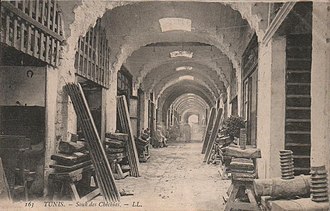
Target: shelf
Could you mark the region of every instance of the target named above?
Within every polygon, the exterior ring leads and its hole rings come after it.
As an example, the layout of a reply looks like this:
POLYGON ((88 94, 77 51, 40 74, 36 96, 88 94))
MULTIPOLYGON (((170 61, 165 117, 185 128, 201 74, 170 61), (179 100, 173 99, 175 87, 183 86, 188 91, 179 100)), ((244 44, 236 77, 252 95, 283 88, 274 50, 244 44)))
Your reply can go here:
POLYGON ((287 98, 311 98, 311 96, 309 95, 287 95, 287 98))
POLYGON ((309 70, 296 70, 290 69, 292 70, 287 70, 287 73, 293 74, 291 73, 304 74, 309 74, 312 72, 309 70))
POLYGON ((286 122, 311 122, 311 120, 309 119, 286 119, 286 122))
POLYGON ((306 155, 293 155, 293 158, 296 159, 310 159, 310 156, 306 155))
POLYGON ((309 58, 287 58, 287 61, 311 61, 311 59, 309 58))
POLYGON ((307 135, 311 134, 310 131, 286 131, 285 134, 299 134, 303 135, 303 134, 307 135))
POLYGON ((294 167, 294 170, 303 171, 310 171, 310 168, 294 167))
POLYGON ((296 83, 290 82, 285 85, 292 86, 310 86, 311 83, 296 83))
POLYGON ((309 110, 312 108, 308 107, 286 107, 286 110, 309 110))
POLYGON ((311 144, 307 144, 295 143, 286 143, 285 146, 292 147, 307 147, 311 146, 311 144))

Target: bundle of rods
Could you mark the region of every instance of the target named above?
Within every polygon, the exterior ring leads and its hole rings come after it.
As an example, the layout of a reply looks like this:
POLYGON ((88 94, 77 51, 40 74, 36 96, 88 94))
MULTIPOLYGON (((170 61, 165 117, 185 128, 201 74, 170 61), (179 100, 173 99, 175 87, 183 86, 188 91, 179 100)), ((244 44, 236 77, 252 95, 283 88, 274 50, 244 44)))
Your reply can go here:
POLYGON ((211 130, 213 128, 214 120, 214 119, 216 115, 216 109, 213 107, 212 107, 210 115, 208 121, 207 126, 204 133, 203 141, 202 152, 200 153, 204 154, 207 146, 208 144, 209 139, 211 130))
POLYGON ((209 140, 206 142, 208 143, 207 146, 204 158, 204 162, 209 162, 213 146, 215 142, 215 140, 218 134, 218 132, 222 123, 223 118, 221 118, 222 116, 222 107, 221 109, 220 107, 216 113, 216 117, 215 122, 212 129, 211 135, 209 136, 209 140))
POLYGON ((96 179, 101 192, 106 202, 119 202, 120 196, 114 181, 114 177, 112 172, 101 141, 91 114, 84 94, 80 84, 68 83, 65 88, 71 99, 76 113, 80 122, 82 123, 82 127, 83 133, 87 142, 88 147, 91 158, 95 169, 96 179))
POLYGON ((139 177, 140 176, 139 171, 139 162, 138 155, 135 143, 135 140, 133 136, 132 131, 128 109, 127 102, 125 96, 118 96, 117 98, 118 108, 117 110, 119 115, 120 123, 124 133, 128 134, 127 149, 128 157, 128 161, 131 168, 130 175, 135 177, 139 177))

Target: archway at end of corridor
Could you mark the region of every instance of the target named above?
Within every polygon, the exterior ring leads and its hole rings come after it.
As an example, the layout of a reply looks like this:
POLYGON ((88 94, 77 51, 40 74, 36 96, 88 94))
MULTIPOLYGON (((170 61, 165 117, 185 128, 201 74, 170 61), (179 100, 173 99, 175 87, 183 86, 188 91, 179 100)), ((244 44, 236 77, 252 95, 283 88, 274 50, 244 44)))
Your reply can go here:
POLYGON ((188 124, 190 125, 191 129, 191 141, 196 142, 201 142, 202 140, 205 128, 205 123, 204 125, 205 119, 205 117, 203 117, 199 114, 198 114, 193 113, 188 116, 188 124))

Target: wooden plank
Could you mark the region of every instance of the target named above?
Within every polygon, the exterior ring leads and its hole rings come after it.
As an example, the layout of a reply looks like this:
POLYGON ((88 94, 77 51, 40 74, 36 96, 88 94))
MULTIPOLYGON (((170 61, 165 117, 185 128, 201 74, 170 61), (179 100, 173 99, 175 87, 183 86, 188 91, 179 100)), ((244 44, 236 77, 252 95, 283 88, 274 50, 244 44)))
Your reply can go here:
POLYGON ((52 24, 52 29, 55 33, 56 18, 57 10, 57 4, 56 0, 53 0, 53 9, 52 24))
POLYGON ((39 22, 39 17, 40 5, 39 0, 36 0, 35 3, 35 11, 36 15, 35 20, 39 22))
POLYGON ((24 44, 24 40, 25 36, 24 38, 25 32, 25 25, 23 21, 21 21, 21 28, 20 35, 21 33, 20 39, 21 43, 20 41, 20 50, 23 52, 25 52, 24 44))
POLYGON ((204 154, 207 146, 208 144, 209 138, 212 131, 210 130, 213 128, 215 116, 216 116, 216 110, 213 106, 211 109, 211 110, 207 125, 206 130, 205 128, 205 133, 203 139, 203 141, 202 152, 200 153, 204 154))
POLYGON ((51 40, 51 46, 50 51, 51 49, 50 60, 50 64, 55 66, 55 57, 56 59, 55 54, 55 40, 54 38, 50 38, 51 40))
POLYGON ((45 11, 46 5, 46 0, 40 0, 42 1, 41 14, 41 18, 40 16, 41 20, 40 22, 43 26, 44 24, 45 11))
MULTIPOLYGON (((50 35, 57 39, 57 40, 62 41, 64 40, 64 38, 56 33, 49 29, 48 28, 37 21, 30 17, 26 14, 11 4, 7 2, 2 2, 2 6, 9 10, 18 16, 22 18, 31 24, 35 26, 41 30, 45 33, 50 35)), ((42 18, 43 16, 45 14, 42 14, 42 18)), ((43 3, 44 5, 44 0, 43 3)))
POLYGON ((38 58, 38 50, 39 50, 39 52, 39 53, 41 52, 40 49, 39 49, 38 48, 38 30, 36 27, 34 30, 34 40, 33 55, 34 57, 38 58))
POLYGON ((1 156, 0 159, 0 199, 4 201, 10 201, 11 199, 10 190, 5 173, 2 163, 1 156))
POLYGON ((25 14, 26 3, 25 0, 21 0, 22 6, 22 10, 25 14))
POLYGON ((128 159, 131 169, 131 173, 129 173, 133 176, 138 177, 140 176, 138 155, 135 143, 135 139, 134 139, 132 131, 131 122, 129 118, 129 113, 127 104, 125 96, 119 96, 118 98, 117 96, 118 107, 118 111, 121 125, 123 129, 123 131, 129 135, 129 139, 127 143, 127 147, 128 159))
POLYGON ((73 154, 75 152, 79 152, 85 150, 86 148, 85 144, 81 143, 70 142, 66 141, 60 141, 59 146, 59 151, 67 154, 73 154))
POLYGON ((9 11, 8 14, 6 16, 6 28, 5 39, 5 43, 9 45, 10 45, 9 35, 10 33, 10 22, 9 11))
POLYGON ((80 200, 80 197, 78 192, 74 183, 71 182, 69 183, 71 191, 70 192, 71 196, 74 201, 76 201, 80 200))
POLYGON ((115 202, 119 201, 120 195, 114 182, 114 176, 110 167, 110 165, 105 153, 104 149, 91 114, 85 97, 82 89, 80 85, 78 85, 71 83, 66 85, 66 89, 73 103, 74 108, 77 114, 78 118, 81 122, 83 131, 85 137, 88 142, 88 146, 92 161, 95 168, 96 178, 101 191, 105 201, 110 202, 115 202))
POLYGON ((32 55, 31 48, 32 42, 31 44, 32 38, 32 29, 30 24, 28 24, 27 34, 28 32, 27 41, 27 45, 26 52, 30 55, 32 55))
POLYGON ((46 42, 45 46, 46 44, 45 49, 45 56, 44 61, 47 61, 45 62, 50 63, 49 55, 50 57, 49 53, 50 47, 50 38, 47 34, 46 36, 46 42))
POLYGON ((35 1, 28 1, 29 5, 29 10, 28 8, 29 12, 29 16, 32 17, 33 7, 33 3, 34 5, 35 1))
POLYGON ((204 158, 204 162, 209 162, 210 157, 214 143, 220 127, 221 127, 223 121, 222 114, 222 108, 219 108, 217 112, 216 119, 212 129, 212 132, 209 139, 205 154, 204 158))
POLYGON ((229 146, 229 147, 223 149, 224 155, 232 157, 241 158, 261 158, 261 153, 260 149, 256 148, 248 148, 244 150, 243 149, 229 146))
POLYGON ((56 55, 55 66, 58 66, 59 64, 60 49, 60 44, 58 40, 56 40, 56 55))
POLYGON ((87 161, 90 158, 88 154, 80 153, 76 153, 72 155, 67 155, 62 153, 58 153, 51 156, 51 159, 57 162, 57 164, 69 166, 75 165, 79 163, 87 161))
POLYGON ((87 166, 91 164, 92 163, 91 160, 90 160, 80 163, 70 166, 62 165, 58 164, 54 164, 50 165, 50 167, 55 169, 56 171, 63 172, 68 172, 76 170, 87 166))
POLYGON ((39 59, 44 60, 45 60, 45 58, 43 54, 44 54, 45 50, 44 35, 44 33, 42 32, 40 32, 40 38, 39 42, 40 41, 39 45, 40 47, 39 59))
MULTIPOLYGON (((50 27, 51 21, 51 7, 52 3, 51 0, 48 0, 47 3, 47 17, 46 24, 48 29, 52 28, 50 27)), ((43 0, 45 1, 47 0, 43 0)))
POLYGON ((13 29, 13 40, 12 47, 17 48, 17 43, 16 43, 18 31, 17 28, 18 24, 17 21, 17 17, 15 16, 14 15, 14 19, 13 24, 14 22, 13 29))
POLYGON ((101 194, 100 189, 98 188, 96 189, 84 196, 80 198, 80 201, 84 202, 88 201, 87 202, 93 199, 99 195, 101 194))
POLYGON ((92 50, 91 61, 92 59, 92 64, 95 64, 93 65, 92 66, 92 80, 95 81, 96 81, 96 70, 95 72, 96 62, 94 56, 96 52, 95 49, 95 41, 94 43, 95 37, 95 29, 94 27, 90 30, 92 30, 92 44, 91 46, 92 50))

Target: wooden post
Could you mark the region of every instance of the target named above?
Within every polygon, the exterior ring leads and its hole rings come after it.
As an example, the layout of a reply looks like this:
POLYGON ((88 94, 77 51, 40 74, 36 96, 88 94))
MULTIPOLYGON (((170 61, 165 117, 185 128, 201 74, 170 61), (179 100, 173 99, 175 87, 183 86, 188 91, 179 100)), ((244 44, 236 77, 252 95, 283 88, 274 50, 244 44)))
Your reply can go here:
POLYGON ((246 130, 245 128, 241 128, 240 131, 239 145, 241 149, 245 150, 246 149, 246 145, 247 137, 246 130))

